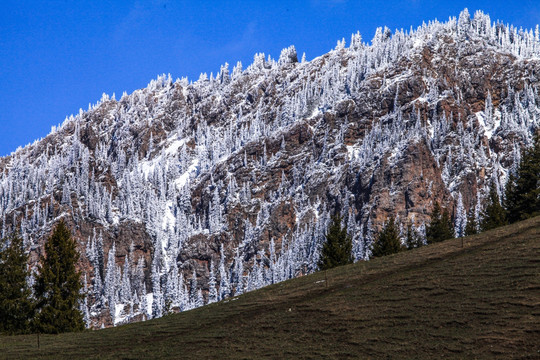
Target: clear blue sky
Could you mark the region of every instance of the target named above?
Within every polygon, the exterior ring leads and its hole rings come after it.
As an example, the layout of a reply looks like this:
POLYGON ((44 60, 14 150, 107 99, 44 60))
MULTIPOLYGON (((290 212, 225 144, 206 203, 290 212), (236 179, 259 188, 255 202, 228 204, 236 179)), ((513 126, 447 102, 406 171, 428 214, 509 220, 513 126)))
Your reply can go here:
POLYGON ((234 65, 239 60, 246 66, 250 64, 256 51, 278 58, 281 49, 294 44, 300 56, 305 51, 308 60, 327 52, 343 37, 348 41, 352 32, 360 31, 365 41, 371 39, 377 26, 387 26, 392 29, 415 27, 431 19, 447 20, 449 16, 456 16, 467 6, 471 14, 479 8, 490 14, 493 20, 498 19, 529 29, 540 22, 540 0, 504 1, 436 1, 432 0, 378 1, 367 0, 249 1, 194 1, 170 0, 126 1, 24 1, 3 0, 0 15, 0 156, 49 133, 51 126, 62 122, 65 117, 98 101, 103 92, 118 95, 143 87, 158 74, 170 73, 174 78, 188 76, 190 80, 196 80, 201 72, 217 72, 224 62, 234 65))

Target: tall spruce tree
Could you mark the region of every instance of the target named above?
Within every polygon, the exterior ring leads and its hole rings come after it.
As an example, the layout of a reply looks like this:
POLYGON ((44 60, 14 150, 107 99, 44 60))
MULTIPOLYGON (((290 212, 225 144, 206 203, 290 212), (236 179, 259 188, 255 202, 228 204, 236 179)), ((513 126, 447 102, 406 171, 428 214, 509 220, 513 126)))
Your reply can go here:
POLYGON ((33 318, 35 306, 31 298, 31 291, 27 283, 27 278, 29 274, 27 269, 28 257, 23 248, 23 242, 21 237, 16 234, 13 234, 2 240, 0 256, 0 333, 13 334, 28 333, 31 329, 31 319, 33 318))
POLYGON ((82 286, 80 273, 76 270, 75 265, 79 257, 75 242, 71 237, 70 231, 62 220, 45 243, 45 254, 40 257, 39 273, 35 285, 35 295, 37 299, 37 313, 35 323, 36 330, 43 333, 58 333, 76 331, 80 331, 84 329, 83 315, 78 307, 78 301, 84 297, 80 292, 82 286))
POLYGON ((540 215, 540 136, 538 133, 534 139, 533 146, 525 151, 520 161, 516 176, 511 175, 507 183, 505 194, 505 208, 508 221, 512 223, 518 221, 534 216, 540 215))
POLYGON ((336 215, 332 217, 332 222, 325 236, 326 237, 326 241, 323 246, 320 259, 318 265, 320 270, 326 270, 338 266, 348 264, 353 262, 352 247, 352 238, 347 232, 347 227, 346 225, 342 228, 341 224, 342 220, 342 216, 336 215))
POLYGON ((482 215, 481 228, 482 231, 486 231, 498 227, 503 226, 507 224, 506 213, 504 209, 500 203, 498 194, 494 184, 492 184, 490 190, 488 201, 488 203, 482 215))
POLYGON ((378 233, 375 241, 372 248, 372 257, 379 257, 388 255, 400 252, 402 249, 401 243, 399 235, 399 230, 395 223, 393 215, 384 225, 380 232, 378 233))
POLYGON ((435 202, 431 217, 431 221, 426 228, 426 239, 428 244, 439 242, 444 240, 454 238, 454 232, 451 221, 449 213, 446 209, 442 211, 440 206, 438 202, 435 202))

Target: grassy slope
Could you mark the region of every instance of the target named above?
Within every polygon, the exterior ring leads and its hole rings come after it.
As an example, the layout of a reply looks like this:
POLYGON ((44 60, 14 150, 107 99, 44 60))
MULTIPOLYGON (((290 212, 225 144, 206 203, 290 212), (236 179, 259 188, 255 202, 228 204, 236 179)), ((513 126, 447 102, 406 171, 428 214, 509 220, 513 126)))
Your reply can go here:
POLYGON ((334 269, 327 272, 328 286, 323 272, 267 287, 231 300, 159 319, 110 329, 72 334, 40 336, 41 348, 37 348, 37 336, 0 337, 0 357, 12 359, 23 358, 70 358, 115 358, 129 359, 154 358, 441 358, 540 358, 540 217, 465 239, 465 248, 458 239, 383 258, 334 269))

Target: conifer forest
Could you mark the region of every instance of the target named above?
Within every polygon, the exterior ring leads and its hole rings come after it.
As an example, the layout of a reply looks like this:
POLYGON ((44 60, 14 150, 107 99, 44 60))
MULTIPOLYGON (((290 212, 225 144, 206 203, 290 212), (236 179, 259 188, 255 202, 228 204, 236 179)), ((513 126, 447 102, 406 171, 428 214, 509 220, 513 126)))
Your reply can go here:
POLYGON ((251 64, 225 64, 214 74, 202 73, 197 81, 163 75, 149 82, 148 87, 117 97, 104 94, 100 101, 52 128, 48 135, 0 159, 0 232, 3 254, 18 235, 28 264, 23 297, 43 302, 37 311, 43 325, 48 312, 39 283, 55 281, 44 263, 55 254, 49 239, 68 244, 73 238, 73 274, 79 274, 70 300, 81 316, 73 314, 73 323, 57 325, 62 329, 103 328, 160 317, 206 305, 269 285, 318 271, 327 239, 350 239, 350 253, 343 261, 360 261, 482 231, 540 214, 540 139, 540 28, 526 30, 494 21, 481 10, 471 14, 466 10, 444 22, 430 21, 410 31, 378 28, 373 39, 363 39, 359 33, 338 41, 334 49, 308 62, 293 46, 283 49, 278 59, 257 52, 251 64), (340 228, 329 234, 334 217, 341 219, 340 228))

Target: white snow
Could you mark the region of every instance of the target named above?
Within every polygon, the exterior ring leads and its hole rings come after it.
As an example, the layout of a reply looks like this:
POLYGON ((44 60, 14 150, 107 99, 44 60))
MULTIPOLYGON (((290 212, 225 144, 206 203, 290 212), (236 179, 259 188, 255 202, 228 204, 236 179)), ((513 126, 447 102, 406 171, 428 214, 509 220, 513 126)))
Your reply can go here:
POLYGON ((188 168, 186 172, 185 172, 179 177, 175 180, 175 183, 178 190, 179 190, 193 177, 195 177, 198 171, 199 163, 199 159, 194 159, 191 164, 188 168))
POLYGON ((321 114, 322 114, 320 110, 318 109, 320 108, 315 108, 312 112, 307 118, 307 119, 311 119, 316 117, 321 114))
POLYGON ((113 215, 114 213, 112 220, 112 224, 115 226, 119 225, 120 221, 118 220, 120 220, 119 213, 118 211, 113 211, 113 215))
POLYGON ((123 322, 123 321, 125 318, 126 317, 124 311, 124 304, 116 304, 115 306, 115 310, 114 325, 116 325, 119 323, 123 322))
POLYGON ((485 136, 489 139, 491 139, 493 135, 493 134, 501 124, 501 114, 499 110, 498 109, 493 112, 494 123, 493 125, 487 124, 486 125, 485 119, 485 115, 484 111, 480 111, 475 114, 476 117, 478 121, 479 125, 484 131, 485 136))
POLYGON ((162 224, 162 230, 166 231, 170 229, 170 230, 174 230, 174 227, 176 219, 173 213, 173 204, 172 200, 168 200, 165 205, 165 209, 162 224))
POLYGON ((356 146, 352 145, 348 145, 346 146, 347 150, 347 155, 349 160, 353 160, 357 158, 359 154, 359 150, 356 146))
POLYGON ((385 89, 387 89, 394 85, 394 84, 403 82, 407 79, 412 75, 412 71, 410 70, 406 70, 408 71, 403 72, 396 76, 389 78, 385 79, 384 88, 385 89))
POLYGON ((179 139, 172 142, 165 150, 165 154, 169 156, 171 155, 175 155, 180 147, 185 144, 186 140, 184 137, 183 139, 179 139))
POLYGON ((419 36, 419 38, 415 39, 413 44, 413 48, 415 48, 422 47, 424 43, 423 38, 422 40, 419 36))
POLYGON ((152 312, 153 294, 154 293, 149 293, 146 295, 147 301, 147 314, 151 314, 152 312))
POLYGON ((150 172, 154 170, 155 165, 156 165, 154 161, 142 161, 139 163, 139 167, 143 174, 144 174, 144 178, 147 179, 150 172))

